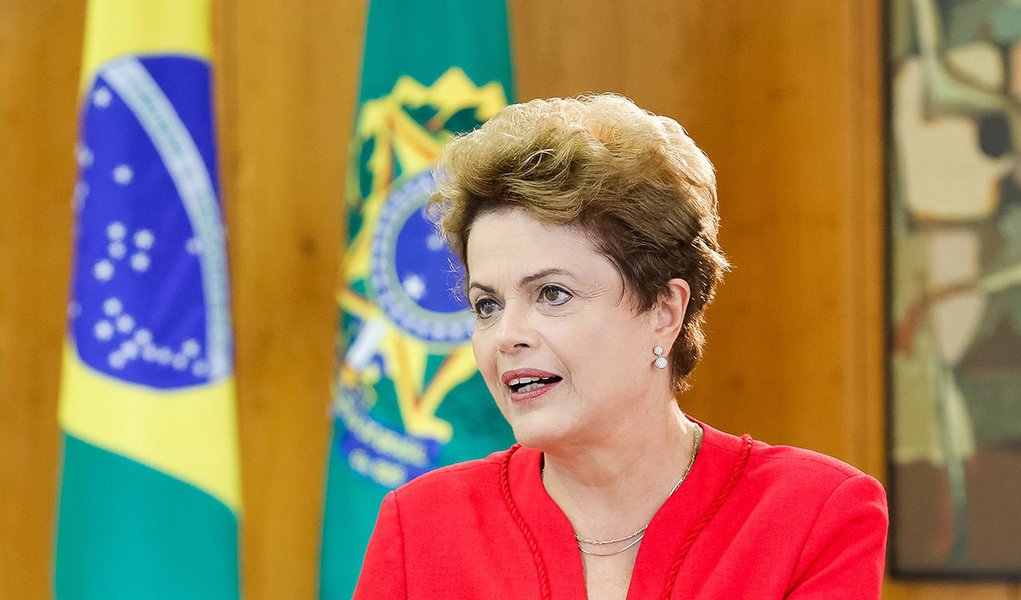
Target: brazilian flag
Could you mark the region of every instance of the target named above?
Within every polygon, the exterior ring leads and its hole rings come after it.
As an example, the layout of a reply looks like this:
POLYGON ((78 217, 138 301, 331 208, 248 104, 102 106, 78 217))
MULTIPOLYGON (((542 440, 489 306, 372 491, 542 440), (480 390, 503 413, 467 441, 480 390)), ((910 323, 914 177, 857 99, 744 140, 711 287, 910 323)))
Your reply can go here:
POLYGON ((76 252, 59 414, 64 446, 56 546, 55 591, 58 599, 223 599, 239 597, 238 522, 241 508, 227 261, 219 200, 216 148, 211 105, 211 39, 209 0, 93 0, 88 4, 80 102, 80 135, 76 151, 79 175, 74 194, 76 252))
POLYGON ((321 595, 326 600, 351 598, 382 497, 389 491, 436 467, 480 457, 514 442, 477 369, 469 342, 475 318, 453 293, 461 281, 455 264, 423 210, 434 185, 432 170, 444 144, 458 134, 473 130, 507 104, 513 93, 505 0, 446 0, 434 2, 371 0, 346 196, 347 243, 338 298, 340 325, 334 392, 334 435, 329 467, 322 558, 321 595))

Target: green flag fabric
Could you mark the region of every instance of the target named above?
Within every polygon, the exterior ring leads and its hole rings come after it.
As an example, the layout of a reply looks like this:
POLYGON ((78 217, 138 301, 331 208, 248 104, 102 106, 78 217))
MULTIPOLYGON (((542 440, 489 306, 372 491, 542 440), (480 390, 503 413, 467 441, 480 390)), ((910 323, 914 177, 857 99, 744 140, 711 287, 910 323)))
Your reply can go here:
POLYGON ((226 599, 239 597, 238 522, 241 508, 227 263, 218 193, 217 162, 211 96, 209 0, 91 0, 88 5, 80 101, 80 135, 77 146, 78 178, 74 192, 75 256, 67 338, 63 360, 59 418, 64 446, 56 537, 54 593, 58 599, 226 599))
POLYGON ((469 342, 475 318, 453 292, 460 283, 460 272, 422 209, 433 187, 432 169, 444 144, 457 134, 473 130, 510 101, 513 93, 506 5, 503 0, 448 0, 433 2, 374 0, 370 1, 362 75, 347 183, 347 244, 343 258, 343 280, 337 297, 339 306, 338 361, 334 384, 334 433, 327 481, 320 590, 323 600, 348 599, 352 594, 381 500, 387 492, 436 467, 483 456, 514 443, 511 431, 496 408, 476 367, 469 342))

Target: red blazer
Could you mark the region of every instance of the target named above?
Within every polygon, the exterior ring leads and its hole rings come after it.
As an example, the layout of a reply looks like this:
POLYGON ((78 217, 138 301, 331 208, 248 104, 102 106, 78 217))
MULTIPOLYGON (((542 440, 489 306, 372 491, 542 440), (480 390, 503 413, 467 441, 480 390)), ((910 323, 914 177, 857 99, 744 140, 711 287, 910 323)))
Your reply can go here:
MULTIPOLYGON (((876 480, 833 458, 797 448, 769 446, 745 436, 740 438, 704 426, 704 441, 688 478, 654 516, 639 547, 628 594, 628 600, 660 598, 709 599, 880 599, 888 520, 885 492, 876 480)), ((385 599, 586 599, 581 559, 569 521, 547 494, 540 480, 541 451, 516 446, 480 460, 454 465, 419 477, 385 497, 354 596, 356 600, 385 599)))

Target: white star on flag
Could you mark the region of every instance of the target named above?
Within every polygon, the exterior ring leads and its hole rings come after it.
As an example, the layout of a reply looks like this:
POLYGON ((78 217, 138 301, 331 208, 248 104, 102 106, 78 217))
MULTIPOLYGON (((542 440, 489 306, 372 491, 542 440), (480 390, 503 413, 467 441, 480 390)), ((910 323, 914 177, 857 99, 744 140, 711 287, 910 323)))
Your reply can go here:
POLYGON ((134 235, 134 242, 136 247, 140 249, 150 249, 154 242, 155 238, 152 232, 147 229, 138 230, 134 235))
POLYGON ((108 340, 112 338, 114 331, 114 326, 109 322, 104 320, 97 323, 94 327, 94 334, 97 339, 104 340, 108 340))
POLYGON ((103 302, 103 310, 106 315, 111 317, 119 315, 123 308, 123 306, 120 300, 114 297, 110 297, 103 302))
POLYGON ((93 162, 93 152, 87 147, 83 146, 79 146, 77 152, 77 160, 80 167, 87 168, 91 166, 93 162))
POLYGON ((111 258, 118 259, 123 258, 125 255, 127 250, 125 245, 119 241, 112 241, 108 246, 108 254, 111 258))
POLYGON ((103 108, 108 107, 112 99, 112 94, 107 87, 100 87, 93 93, 93 104, 98 107, 103 108))
POLYGON ((402 286, 409 297, 416 301, 421 299, 426 293, 426 287, 424 279, 420 276, 416 274, 408 274, 402 282, 402 286))
POLYGON ((133 170, 127 165, 122 164, 114 168, 112 174, 115 182, 121 185, 126 185, 132 181, 133 177, 133 170))
POLYGON ((112 278, 114 270, 113 264, 107 260, 100 260, 94 267, 93 272, 96 279, 100 281, 108 281, 112 278))
POLYGON ((131 265, 134 270, 139 272, 143 272, 147 270, 150 264, 150 260, 148 256, 142 252, 138 252, 131 256, 131 265))
POLYGON ((107 235, 110 240, 121 240, 126 234, 126 227, 121 223, 116 221, 110 223, 106 228, 107 235))

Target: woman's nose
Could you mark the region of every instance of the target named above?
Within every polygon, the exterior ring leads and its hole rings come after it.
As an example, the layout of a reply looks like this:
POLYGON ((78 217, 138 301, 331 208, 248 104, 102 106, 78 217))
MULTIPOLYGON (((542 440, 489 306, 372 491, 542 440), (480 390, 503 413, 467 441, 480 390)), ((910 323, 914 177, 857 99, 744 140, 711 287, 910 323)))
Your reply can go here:
POLYGON ((537 333, 532 322, 527 308, 516 303, 509 303, 502 312, 496 331, 498 348, 501 353, 511 353, 522 348, 535 347, 537 333))

